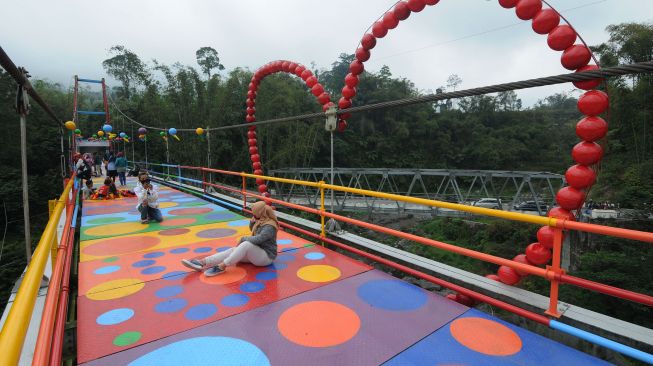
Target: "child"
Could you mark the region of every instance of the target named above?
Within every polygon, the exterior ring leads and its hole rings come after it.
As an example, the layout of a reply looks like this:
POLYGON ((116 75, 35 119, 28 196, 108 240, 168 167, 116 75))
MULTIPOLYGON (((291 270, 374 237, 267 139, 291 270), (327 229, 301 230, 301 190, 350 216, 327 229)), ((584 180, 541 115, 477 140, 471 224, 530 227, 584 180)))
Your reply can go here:
POLYGON ((250 230, 254 235, 240 238, 237 246, 228 250, 208 256, 202 259, 182 260, 182 264, 187 267, 197 271, 205 270, 204 274, 209 277, 224 273, 226 266, 231 266, 241 262, 246 262, 254 264, 256 266, 265 266, 270 265, 277 255, 277 232, 279 227, 277 218, 270 206, 267 206, 265 202, 259 201, 252 205, 253 218, 250 222, 250 230))
POLYGON ((147 172, 141 172, 138 178, 137 186, 135 187, 134 191, 138 199, 138 203, 137 208, 141 214, 141 224, 148 224, 151 219, 158 222, 164 221, 163 220, 161 213, 159 209, 158 194, 158 186, 152 184, 148 175, 147 172))
POLYGON ((82 190, 82 196, 83 200, 91 199, 95 191, 93 187, 93 181, 89 179, 89 180, 86 181, 85 186, 82 190))
POLYGON ((106 178, 103 185, 92 195, 92 199, 97 200, 104 199, 106 200, 111 199, 120 198, 120 194, 117 189, 114 182, 110 178, 106 178))

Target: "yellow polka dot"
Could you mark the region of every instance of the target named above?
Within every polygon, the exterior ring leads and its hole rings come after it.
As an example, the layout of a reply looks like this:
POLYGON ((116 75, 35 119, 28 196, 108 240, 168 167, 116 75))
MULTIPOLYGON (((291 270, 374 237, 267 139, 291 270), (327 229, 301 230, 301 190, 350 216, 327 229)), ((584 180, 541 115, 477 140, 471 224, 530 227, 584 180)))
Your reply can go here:
POLYGON ((161 202, 159 206, 159 208, 166 208, 178 206, 178 203, 174 202, 161 202))
POLYGON ((90 228, 84 231, 84 234, 91 236, 104 236, 109 235, 113 236, 126 234, 130 233, 134 233, 142 230, 148 227, 138 222, 129 222, 127 223, 120 223, 97 226, 97 227, 90 228))
POLYGON ((121 279, 105 282, 95 286, 89 290, 86 295, 90 300, 108 300, 125 297, 140 291, 146 284, 141 280, 131 278, 133 279, 121 279))
POLYGON ((309 282, 327 282, 335 280, 341 276, 341 271, 337 268, 332 266, 326 265, 311 265, 300 268, 297 272, 297 276, 302 279, 309 282))

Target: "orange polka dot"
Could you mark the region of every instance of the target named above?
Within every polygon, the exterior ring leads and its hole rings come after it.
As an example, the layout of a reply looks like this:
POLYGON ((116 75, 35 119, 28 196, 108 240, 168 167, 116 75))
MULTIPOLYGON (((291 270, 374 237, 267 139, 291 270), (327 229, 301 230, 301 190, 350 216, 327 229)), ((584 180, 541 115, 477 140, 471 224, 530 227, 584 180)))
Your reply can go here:
POLYGON ((512 355, 520 351, 522 347, 522 342, 519 336, 511 329, 495 321, 482 318, 472 317, 457 319, 451 323, 450 330, 453 337, 455 339, 464 346, 475 351, 488 355, 497 356, 507 356, 512 355))
POLYGON ((308 347, 328 347, 338 345, 347 342, 357 334, 360 328, 360 317, 351 309, 338 303, 326 301, 312 301, 293 306, 285 311, 278 320, 278 329, 285 338, 297 344, 308 347))
POLYGON ((232 283, 239 281, 246 276, 246 270, 240 267, 232 266, 226 268, 226 272, 222 274, 212 277, 208 277, 203 274, 200 275, 200 280, 205 283, 213 285, 222 285, 232 283))
POLYGON ((82 253, 86 255, 101 256, 105 256, 129 253, 143 250, 155 246, 160 243, 160 238, 149 236, 133 236, 131 237, 122 237, 103 240, 98 241, 82 249, 82 253))
POLYGON ((198 220, 195 218, 174 218, 176 219, 171 219, 162 221, 159 225, 167 227, 170 226, 178 226, 189 225, 194 223, 198 220))

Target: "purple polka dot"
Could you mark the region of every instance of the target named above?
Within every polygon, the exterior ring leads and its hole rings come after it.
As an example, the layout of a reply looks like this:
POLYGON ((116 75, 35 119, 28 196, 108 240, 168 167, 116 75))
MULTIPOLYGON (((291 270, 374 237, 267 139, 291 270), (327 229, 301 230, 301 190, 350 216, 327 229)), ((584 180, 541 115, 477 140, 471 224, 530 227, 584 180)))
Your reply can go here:
POLYGON ((151 252, 153 253, 148 253, 144 255, 143 254, 143 258, 157 258, 165 255, 165 253, 161 252, 151 252))
POLYGON ((216 313, 218 309, 214 304, 201 304, 192 307, 188 309, 184 315, 187 319, 192 320, 202 320, 210 317, 216 313))
POLYGON ((199 247, 201 248, 197 248, 193 251, 196 253, 203 253, 211 251, 213 249, 210 247, 199 247))
POLYGON ((230 236, 236 234, 237 232, 236 230, 230 229, 219 228, 217 229, 210 229, 201 231, 196 234, 198 237, 203 238, 217 238, 230 236))
POLYGON ((170 281, 180 280, 186 277, 189 273, 190 272, 178 271, 174 271, 165 274, 161 277, 162 279, 170 281))
POLYGON ((177 254, 188 252, 190 250, 187 248, 177 248, 169 251, 170 253, 177 254))
POLYGON ((180 298, 172 298, 165 301, 159 303, 155 305, 155 311, 161 313, 172 313, 177 312, 183 309, 187 304, 187 300, 180 298))
POLYGON ((216 252, 223 252, 232 248, 228 246, 222 246, 224 247, 220 247, 216 248, 216 252))
POLYGON ((154 264, 157 262, 154 260, 140 260, 142 261, 138 261, 132 264, 132 266, 137 268, 142 267, 146 267, 154 264))
POLYGON ((145 269, 141 271, 141 274, 154 274, 162 272, 166 270, 166 267, 162 266, 154 266, 145 269))
POLYGON ((277 273, 275 272, 265 271, 267 272, 261 272, 259 273, 255 276, 257 280, 266 281, 268 280, 272 280, 277 278, 277 273))

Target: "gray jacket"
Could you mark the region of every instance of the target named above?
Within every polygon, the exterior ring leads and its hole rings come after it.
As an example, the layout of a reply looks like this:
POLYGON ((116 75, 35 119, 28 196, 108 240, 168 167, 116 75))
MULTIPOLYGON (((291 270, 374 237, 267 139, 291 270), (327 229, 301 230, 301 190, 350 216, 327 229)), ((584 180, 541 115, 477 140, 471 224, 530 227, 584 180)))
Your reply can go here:
MULTIPOLYGON (((274 226, 270 225, 262 225, 257 228, 257 232, 252 236, 245 236, 240 239, 239 243, 241 242, 248 241, 262 248, 267 254, 270 259, 275 259, 277 255, 277 231, 274 226)), ((250 230, 253 224, 254 223, 250 222, 250 230)))

